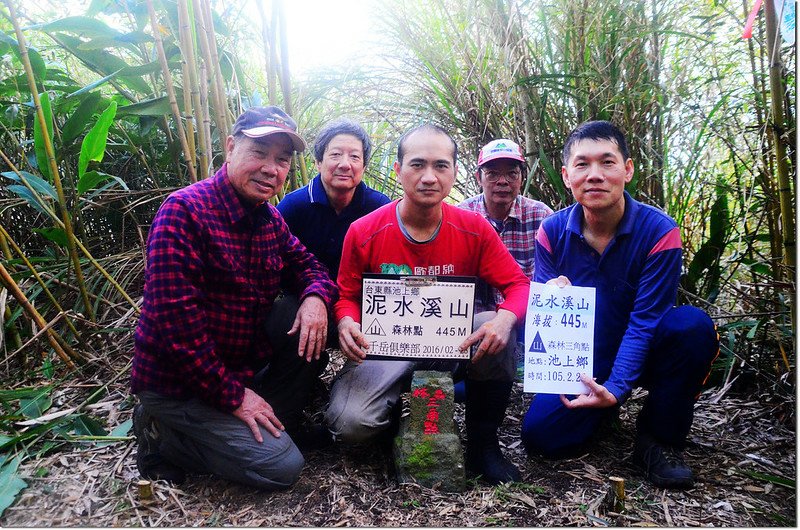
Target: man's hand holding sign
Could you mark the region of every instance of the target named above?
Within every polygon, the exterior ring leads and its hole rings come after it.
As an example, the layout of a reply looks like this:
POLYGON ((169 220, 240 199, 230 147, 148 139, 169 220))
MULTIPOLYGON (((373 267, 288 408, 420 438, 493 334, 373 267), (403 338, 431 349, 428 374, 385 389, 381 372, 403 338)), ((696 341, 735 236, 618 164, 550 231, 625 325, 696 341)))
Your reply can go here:
POLYGON ((559 276, 544 284, 532 282, 531 286, 526 323, 526 354, 524 388, 525 392, 560 394, 562 401, 567 408, 604 407, 614 405, 607 398, 614 398, 600 385, 593 380, 593 350, 595 289, 574 287, 566 276, 559 276), (569 400, 565 394, 578 394, 575 399, 569 400))
MULTIPOLYGON (((602 385, 598 384, 593 377, 585 373, 580 373, 581 382, 588 388, 588 393, 579 394, 575 399, 569 400, 566 395, 562 394, 560 396, 562 402, 568 409, 587 408, 604 408, 613 406, 618 403, 617 399, 602 385)), ((560 288, 571 286, 571 281, 565 276, 561 275, 547 281, 545 285, 554 285, 560 288)))
POLYGON ((521 480, 519 471, 502 453, 497 435, 508 405, 516 372, 515 354, 516 332, 513 325, 524 317, 530 282, 494 229, 481 215, 444 203, 456 179, 457 145, 445 130, 428 123, 410 130, 400 139, 394 170, 403 189, 403 197, 352 223, 345 237, 338 277, 340 297, 335 307, 340 343, 348 359, 333 384, 326 420, 333 435, 344 442, 362 443, 389 429, 396 422, 394 411, 415 370, 450 371, 456 380, 464 379, 467 444, 465 467, 491 484, 521 480), (475 277, 502 294, 503 301, 489 310, 474 311, 474 281, 475 277), (370 284, 369 274, 382 275, 381 284, 370 284), (458 281, 458 277, 471 277, 470 282, 458 281))

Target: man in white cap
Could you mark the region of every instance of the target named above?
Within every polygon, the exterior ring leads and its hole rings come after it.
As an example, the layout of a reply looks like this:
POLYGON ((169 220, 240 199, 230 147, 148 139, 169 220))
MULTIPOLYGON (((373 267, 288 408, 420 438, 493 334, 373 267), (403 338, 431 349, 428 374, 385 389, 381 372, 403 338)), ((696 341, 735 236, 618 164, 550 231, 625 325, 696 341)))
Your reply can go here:
POLYGON ((160 208, 149 231, 142 312, 136 332, 131 385, 140 402, 134 409, 134 430, 138 443, 137 466, 143 477, 180 483, 186 471, 213 474, 233 481, 264 489, 286 488, 296 481, 305 462, 298 448, 300 421, 312 384, 324 366, 328 308, 337 294, 324 266, 292 235, 278 211, 268 201, 281 189, 288 174, 293 152, 306 149, 293 120, 278 107, 250 108, 238 118, 226 143, 226 163, 214 176, 171 194, 160 208), (287 308, 276 302, 282 274, 299 287, 299 307, 287 308))
MULTIPOLYGON (((541 202, 520 195, 522 185, 527 173, 524 155, 519 145, 509 139, 496 139, 486 144, 479 152, 476 179, 482 190, 481 194, 471 197, 459 204, 459 207, 476 212, 488 220, 523 271, 529 279, 533 279, 534 269, 535 237, 542 220, 554 211, 541 202)), ((483 284, 479 286, 476 302, 485 310, 492 310, 504 300, 500 292, 483 284)))

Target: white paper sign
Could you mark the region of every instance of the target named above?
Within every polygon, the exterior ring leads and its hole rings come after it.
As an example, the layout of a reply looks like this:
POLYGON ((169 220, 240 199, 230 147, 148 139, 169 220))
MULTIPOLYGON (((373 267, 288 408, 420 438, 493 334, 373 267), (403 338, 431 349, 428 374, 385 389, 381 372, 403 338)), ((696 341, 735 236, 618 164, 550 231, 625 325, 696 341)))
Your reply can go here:
POLYGON ((436 276, 407 276, 372 274, 364 274, 363 280, 361 325, 362 331, 369 343, 368 356, 411 358, 450 359, 470 359, 470 350, 460 352, 457 347, 472 333, 475 287, 475 278, 436 276))
POLYGON ((593 373, 595 311, 595 288, 569 286, 564 288, 532 282, 530 291, 525 328, 524 392, 556 394, 582 394, 588 392, 588 388, 580 381, 580 374, 585 373, 591 377, 593 373))
POLYGON ((781 35, 784 41, 791 45, 795 43, 796 19, 796 11, 795 0, 774 0, 775 10, 781 22, 781 35))

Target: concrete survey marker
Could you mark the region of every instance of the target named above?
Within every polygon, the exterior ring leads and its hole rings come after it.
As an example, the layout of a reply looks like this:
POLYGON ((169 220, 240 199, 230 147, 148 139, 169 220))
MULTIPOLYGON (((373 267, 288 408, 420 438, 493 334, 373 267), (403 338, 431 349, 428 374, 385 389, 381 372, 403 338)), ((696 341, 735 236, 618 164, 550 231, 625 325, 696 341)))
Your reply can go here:
POLYGON ((399 432, 394 442, 394 456, 399 482, 414 482, 427 487, 432 487, 447 491, 463 491, 466 487, 463 453, 459 437, 456 431, 454 419, 454 390, 451 374, 447 372, 429 371, 419 371, 414 373, 411 386, 410 406, 411 414, 402 419, 399 432))

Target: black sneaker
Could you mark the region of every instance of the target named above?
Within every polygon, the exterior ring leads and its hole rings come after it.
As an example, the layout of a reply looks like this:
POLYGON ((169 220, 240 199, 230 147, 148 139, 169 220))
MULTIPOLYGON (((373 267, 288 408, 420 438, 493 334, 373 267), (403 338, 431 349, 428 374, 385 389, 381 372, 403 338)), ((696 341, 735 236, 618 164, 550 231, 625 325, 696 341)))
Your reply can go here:
POLYGON ((660 444, 648 435, 639 435, 634 448, 633 461, 636 465, 642 468, 647 479, 656 486, 664 488, 691 488, 694 484, 694 478, 691 470, 684 461, 680 451, 675 448, 660 444))
POLYGON ((185 482, 185 473, 183 469, 165 460, 159 452, 159 435, 153 418, 146 411, 143 404, 139 403, 134 406, 133 417, 133 428, 138 444, 136 461, 138 470, 143 478, 154 480, 161 479, 176 485, 185 482))

